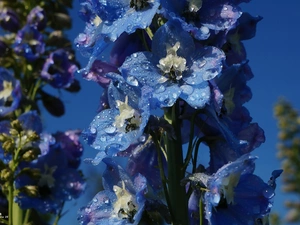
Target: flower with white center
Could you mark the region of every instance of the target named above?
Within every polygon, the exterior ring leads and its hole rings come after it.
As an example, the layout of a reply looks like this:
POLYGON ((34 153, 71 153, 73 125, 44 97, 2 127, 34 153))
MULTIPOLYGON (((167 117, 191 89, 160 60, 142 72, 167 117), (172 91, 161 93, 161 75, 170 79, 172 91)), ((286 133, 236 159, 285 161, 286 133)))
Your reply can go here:
POLYGON ((133 109, 132 107, 128 105, 128 96, 125 97, 125 102, 123 102, 119 100, 116 101, 117 104, 116 104, 120 112, 120 114, 115 117, 115 123, 114 123, 117 128, 122 131, 128 132, 132 130, 138 129, 140 124, 141 124, 141 120, 140 115, 137 110, 133 109))
POLYGON ((175 82, 176 81, 181 79, 182 77, 182 72, 186 70, 186 59, 177 55, 177 51, 180 47, 180 43, 176 41, 176 44, 172 47, 167 48, 167 53, 166 57, 159 60, 158 69, 159 67, 164 74, 164 78, 163 76, 160 81, 162 83, 169 79, 170 79, 175 82))

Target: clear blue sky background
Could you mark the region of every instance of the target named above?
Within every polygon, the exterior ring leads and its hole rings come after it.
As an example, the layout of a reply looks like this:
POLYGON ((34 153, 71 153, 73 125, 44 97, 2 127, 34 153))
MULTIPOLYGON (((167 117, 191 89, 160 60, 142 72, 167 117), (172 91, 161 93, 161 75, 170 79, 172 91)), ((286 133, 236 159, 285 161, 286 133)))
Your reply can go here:
MULTIPOLYGON (((252 15, 260 15, 264 18, 258 25, 256 37, 250 40, 244 42, 248 53, 249 63, 255 76, 249 83, 253 93, 253 99, 245 105, 249 109, 254 122, 258 122, 265 131, 266 141, 261 147, 255 150, 253 154, 259 156, 255 173, 262 177, 266 181, 268 180, 272 171, 280 168, 280 163, 276 157, 277 127, 273 114, 273 107, 279 96, 284 96, 293 103, 294 106, 300 109, 300 104, 298 99, 300 92, 299 83, 300 49, 299 39, 300 37, 300 1, 296 0, 278 1, 280 0, 253 0, 252 2, 242 5, 243 10, 248 12, 252 15)), ((57 93, 66 103, 66 114, 60 118, 53 118, 44 110, 43 112, 46 131, 54 132, 60 130, 74 129, 78 128, 82 129, 88 126, 96 114, 100 96, 102 89, 95 83, 86 81, 79 77, 77 78, 81 81, 82 91, 76 94, 69 94, 65 92, 57 93)), ((67 225, 79 224, 75 221, 77 216, 76 212, 79 207, 84 205, 91 199, 83 198, 66 205, 66 210, 70 210, 66 216, 61 219, 60 224, 67 225)), ((80 4, 75 0, 74 4, 74 8, 71 13, 73 20, 73 28, 68 34, 70 39, 74 39, 78 33, 83 31, 84 27, 84 23, 78 18, 77 13, 80 4)), ((280 191, 280 182, 278 182, 274 207, 272 212, 279 212, 282 216, 285 211, 283 207, 283 201, 289 197, 280 191)), ((85 145, 85 153, 84 157, 93 157, 97 151, 85 145)), ((78 58, 83 66, 86 64, 86 60, 78 55, 78 58)), ((92 181, 99 181, 101 177, 92 176, 92 181)), ((90 166, 83 164, 84 171, 90 166)), ((87 191, 92 190, 90 186, 87 191)))

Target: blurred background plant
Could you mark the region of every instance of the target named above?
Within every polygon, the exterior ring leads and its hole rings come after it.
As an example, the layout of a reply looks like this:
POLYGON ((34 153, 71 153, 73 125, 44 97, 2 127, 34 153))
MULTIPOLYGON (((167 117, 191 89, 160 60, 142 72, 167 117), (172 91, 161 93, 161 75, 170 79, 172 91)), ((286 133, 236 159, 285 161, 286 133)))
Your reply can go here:
POLYGON ((285 200, 285 206, 288 210, 287 213, 283 219, 277 215, 273 215, 272 218, 273 225, 286 224, 299 224, 300 220, 300 200, 299 202, 300 194, 300 177, 299 175, 300 167, 300 117, 299 112, 288 100, 284 98, 280 98, 274 107, 274 114, 276 118, 279 131, 278 136, 278 143, 277 147, 278 151, 277 156, 280 160, 282 165, 282 169, 285 171, 282 175, 282 183, 281 190, 286 193, 293 197, 293 200, 285 200))
POLYGON ((78 168, 80 164, 83 148, 79 140, 80 130, 57 131, 53 135, 44 130, 40 113, 43 106, 52 116, 59 117, 65 114, 64 102, 59 98, 63 90, 74 94, 80 90, 80 86, 74 75, 80 65, 76 60, 72 46, 72 42, 68 39, 66 32, 73 25, 68 11, 72 8, 72 0, 56 1, 37 1, 33 0, 17 1, 1 1, 0 0, 0 170, 0 196, 1 214, 0 223, 12 225, 31 224, 47 224, 51 221, 56 225, 62 215, 65 201, 78 198, 85 189, 85 181, 81 172, 78 168))

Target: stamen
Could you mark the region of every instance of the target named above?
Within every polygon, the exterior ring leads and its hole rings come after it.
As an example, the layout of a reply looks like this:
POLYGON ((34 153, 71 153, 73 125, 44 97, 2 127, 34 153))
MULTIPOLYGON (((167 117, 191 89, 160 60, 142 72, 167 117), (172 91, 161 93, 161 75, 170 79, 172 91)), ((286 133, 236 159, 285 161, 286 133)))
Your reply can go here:
MULTIPOLYGON (((176 41, 176 44, 172 47, 167 49, 167 55, 166 57, 159 60, 158 68, 160 68, 163 73, 163 76, 167 78, 167 80, 172 80, 170 81, 176 82, 182 78, 182 72, 186 70, 186 59, 177 55, 177 51, 180 47, 180 43, 176 41)), ((160 81, 165 82, 166 80, 164 79, 160 79, 160 81)))
POLYGON ((115 213, 119 218, 123 219, 127 219, 132 223, 134 222, 133 218, 137 211, 137 205, 132 195, 125 189, 125 185, 123 181, 122 182, 122 188, 118 186, 114 186, 113 189, 117 197, 117 200, 114 205, 114 209, 115 213))
POLYGON ((138 11, 141 10, 142 10, 148 7, 149 5, 149 1, 147 0, 131 0, 130 3, 130 7, 133 8, 138 11))
POLYGON ((128 105, 128 96, 125 97, 125 102, 124 102, 117 100, 117 107, 119 108, 120 114, 115 117, 115 125, 119 130, 127 132, 132 131, 138 129, 140 124, 141 124, 141 117, 137 110, 133 109, 132 107, 128 105))

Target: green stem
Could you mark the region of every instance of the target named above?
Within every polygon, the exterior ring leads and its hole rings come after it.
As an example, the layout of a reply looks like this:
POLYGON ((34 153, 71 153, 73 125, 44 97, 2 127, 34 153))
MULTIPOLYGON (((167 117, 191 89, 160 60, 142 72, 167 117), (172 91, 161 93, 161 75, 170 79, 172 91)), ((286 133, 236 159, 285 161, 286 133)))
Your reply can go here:
POLYGON ((13 207, 12 205, 13 211, 13 215, 12 222, 13 220, 13 225, 23 225, 23 211, 19 206, 18 204, 13 201, 13 207))
POLYGON ((184 161, 183 170, 185 171, 188 166, 189 163, 191 159, 194 146, 193 142, 194 138, 194 134, 195 120, 196 116, 199 114, 200 110, 196 110, 192 116, 192 118, 190 122, 191 126, 190 124, 190 133, 188 149, 186 157, 184 161))
POLYGON ((13 194, 13 186, 11 183, 8 189, 8 209, 9 207, 8 212, 9 210, 8 215, 9 213, 8 218, 8 223, 9 225, 13 225, 13 197, 14 199, 13 194))
POLYGON ((167 184, 167 180, 165 174, 162 160, 161 155, 161 150, 160 152, 161 147, 158 141, 157 135, 153 132, 152 131, 151 135, 153 138, 154 144, 155 144, 158 156, 158 163, 160 172, 160 176, 161 178, 164 191, 164 193, 166 200, 170 213, 170 214, 172 221, 173 221, 175 217, 174 217, 170 198, 169 196, 167 184))
POLYGON ((26 210, 24 221, 24 224, 27 224, 29 221, 30 216, 31 212, 31 209, 27 209, 29 210, 26 210))
POLYGON ((64 203, 63 203, 58 213, 55 218, 55 222, 54 220, 53 225, 58 225, 58 223, 60 219, 62 216, 62 212, 64 207, 64 203))
POLYGON ((182 170, 183 166, 183 153, 182 148, 181 133, 179 115, 179 104, 177 101, 173 106, 165 111, 165 119, 173 126, 176 137, 175 140, 170 137, 165 137, 165 142, 167 154, 168 166, 168 188, 171 204, 172 213, 174 217, 173 225, 188 225, 187 197, 185 187, 181 185, 181 181, 184 177, 185 173, 185 170, 182 170))

